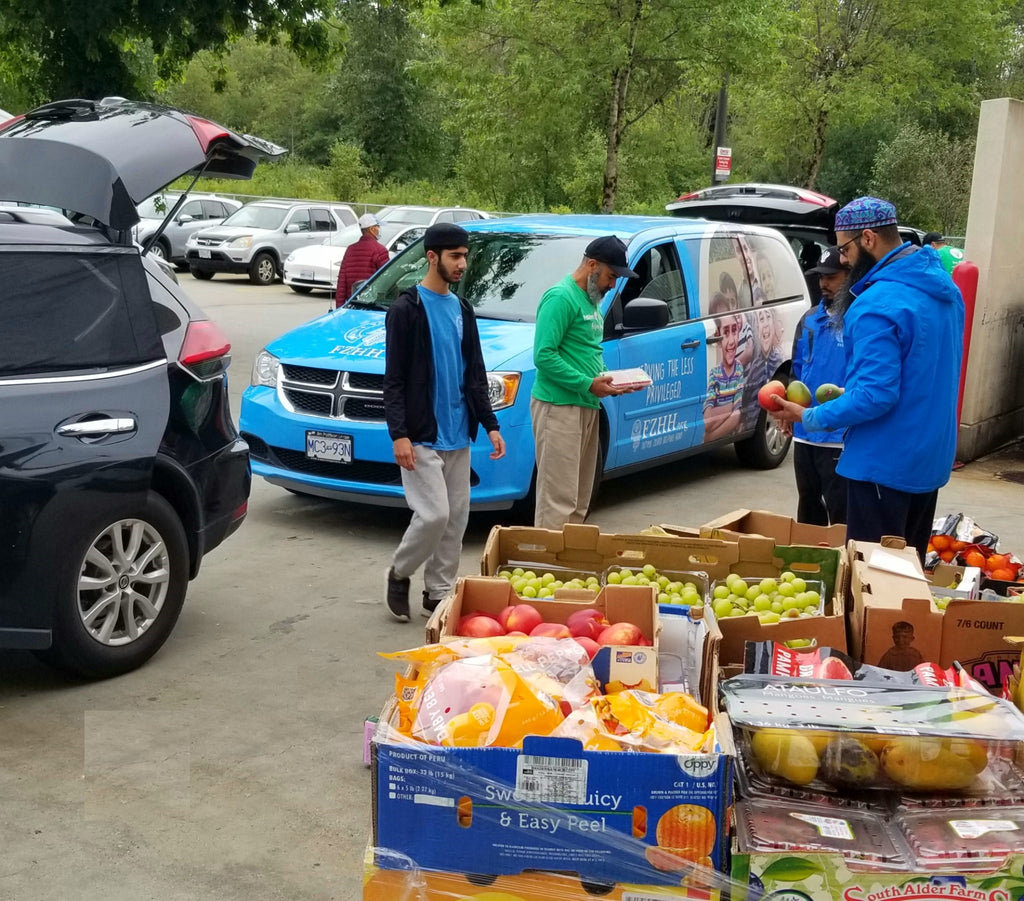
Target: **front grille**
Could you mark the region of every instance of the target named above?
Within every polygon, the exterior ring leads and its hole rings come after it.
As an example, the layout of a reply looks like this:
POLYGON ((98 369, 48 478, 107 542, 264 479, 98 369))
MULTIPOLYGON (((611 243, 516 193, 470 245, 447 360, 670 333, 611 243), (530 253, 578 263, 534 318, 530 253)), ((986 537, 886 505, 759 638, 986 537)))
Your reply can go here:
POLYGON ((283 371, 285 380, 310 384, 324 385, 332 387, 336 384, 339 375, 338 371, 287 364, 282 364, 283 371))
POLYGON ((269 457, 269 449, 266 443, 260 438, 250 433, 242 432, 242 438, 249 445, 250 455, 256 458, 263 459, 269 457))
POLYGON ((296 412, 311 416, 338 419, 348 419, 366 422, 384 422, 383 375, 355 372, 349 372, 290 364, 282 364, 281 391, 285 402, 296 412))
POLYGON ((349 464, 314 460, 307 458, 303 452, 277 447, 271 447, 272 456, 281 468, 304 474, 333 479, 340 479, 345 481, 384 485, 402 485, 399 465, 392 463, 380 463, 356 460, 349 464))
POLYGON ((376 400, 348 397, 345 401, 343 412, 344 417, 348 419, 367 421, 385 421, 383 400, 376 400))
POLYGON ((358 372, 348 372, 348 384, 350 388, 362 391, 372 391, 383 392, 383 383, 384 379, 383 375, 358 372))
POLYGON ((296 411, 318 416, 328 417, 332 415, 334 398, 329 394, 308 392, 285 388, 284 392, 285 396, 292 405, 296 411))

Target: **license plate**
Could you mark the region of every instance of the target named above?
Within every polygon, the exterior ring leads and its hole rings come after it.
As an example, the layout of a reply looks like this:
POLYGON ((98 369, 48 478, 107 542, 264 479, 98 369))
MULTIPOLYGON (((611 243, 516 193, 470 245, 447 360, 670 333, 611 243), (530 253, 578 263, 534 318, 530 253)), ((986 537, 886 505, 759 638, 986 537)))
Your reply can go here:
POLYGON ((352 463, 352 448, 353 444, 351 436, 314 431, 306 431, 306 458, 322 461, 345 463, 352 463))
POLYGON ((313 280, 314 275, 313 271, 300 271, 299 278, 305 280, 313 280))
POLYGON ((209 250, 199 249, 198 252, 199 257, 205 259, 211 259, 211 251, 209 250))

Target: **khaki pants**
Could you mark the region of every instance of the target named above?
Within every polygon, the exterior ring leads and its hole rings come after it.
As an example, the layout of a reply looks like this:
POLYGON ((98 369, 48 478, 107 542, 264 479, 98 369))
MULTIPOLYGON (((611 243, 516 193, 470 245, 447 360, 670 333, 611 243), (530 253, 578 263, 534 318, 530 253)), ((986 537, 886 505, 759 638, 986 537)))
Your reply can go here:
POLYGON ((560 530, 565 523, 583 523, 588 511, 594 482, 599 450, 599 410, 595 408, 550 404, 531 397, 531 412, 537 464, 535 527, 560 530))

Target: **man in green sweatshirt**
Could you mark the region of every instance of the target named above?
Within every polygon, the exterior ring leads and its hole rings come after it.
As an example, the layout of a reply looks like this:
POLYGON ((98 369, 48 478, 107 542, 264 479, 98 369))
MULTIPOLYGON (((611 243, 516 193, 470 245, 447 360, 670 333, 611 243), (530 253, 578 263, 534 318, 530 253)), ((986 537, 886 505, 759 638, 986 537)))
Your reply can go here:
POLYGON ((595 480, 599 445, 599 399, 631 390, 613 387, 611 375, 601 376, 604 366, 601 344, 605 325, 599 303, 620 277, 634 278, 638 275, 627 267, 626 246, 617 236, 604 236, 591 241, 578 268, 544 293, 538 308, 534 344, 535 381, 531 395, 531 413, 536 450, 537 470, 535 527, 560 530, 566 522, 582 522, 587 514, 595 480))

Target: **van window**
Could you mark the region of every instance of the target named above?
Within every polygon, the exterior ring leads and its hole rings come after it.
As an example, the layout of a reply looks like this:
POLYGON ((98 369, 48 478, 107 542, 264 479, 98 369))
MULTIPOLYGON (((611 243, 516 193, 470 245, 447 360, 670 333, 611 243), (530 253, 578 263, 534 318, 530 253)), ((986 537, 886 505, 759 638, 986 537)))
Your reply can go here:
POLYGON ((0 254, 0 277, 7 288, 0 294, 0 375, 5 376, 126 367, 160 359, 164 356, 145 273, 138 256, 118 253, 68 253, 48 252, 15 252, 0 254))
POLYGON ((640 297, 664 300, 668 305, 670 323, 685 322, 690 316, 684 282, 675 243, 670 241, 645 250, 632 267, 639 277, 627 280, 621 294, 622 304, 627 304, 635 298, 640 297))
POLYGON ((799 267, 794 265, 793 250, 781 240, 762 235, 744 235, 751 254, 756 289, 755 294, 764 297, 755 296, 755 305, 761 302, 770 302, 803 296, 805 283, 799 267))
POLYGON ((752 289, 740 238, 736 235, 718 235, 707 241, 707 263, 709 303, 709 312, 716 303, 716 297, 720 294, 730 308, 749 308, 752 304, 752 289))

